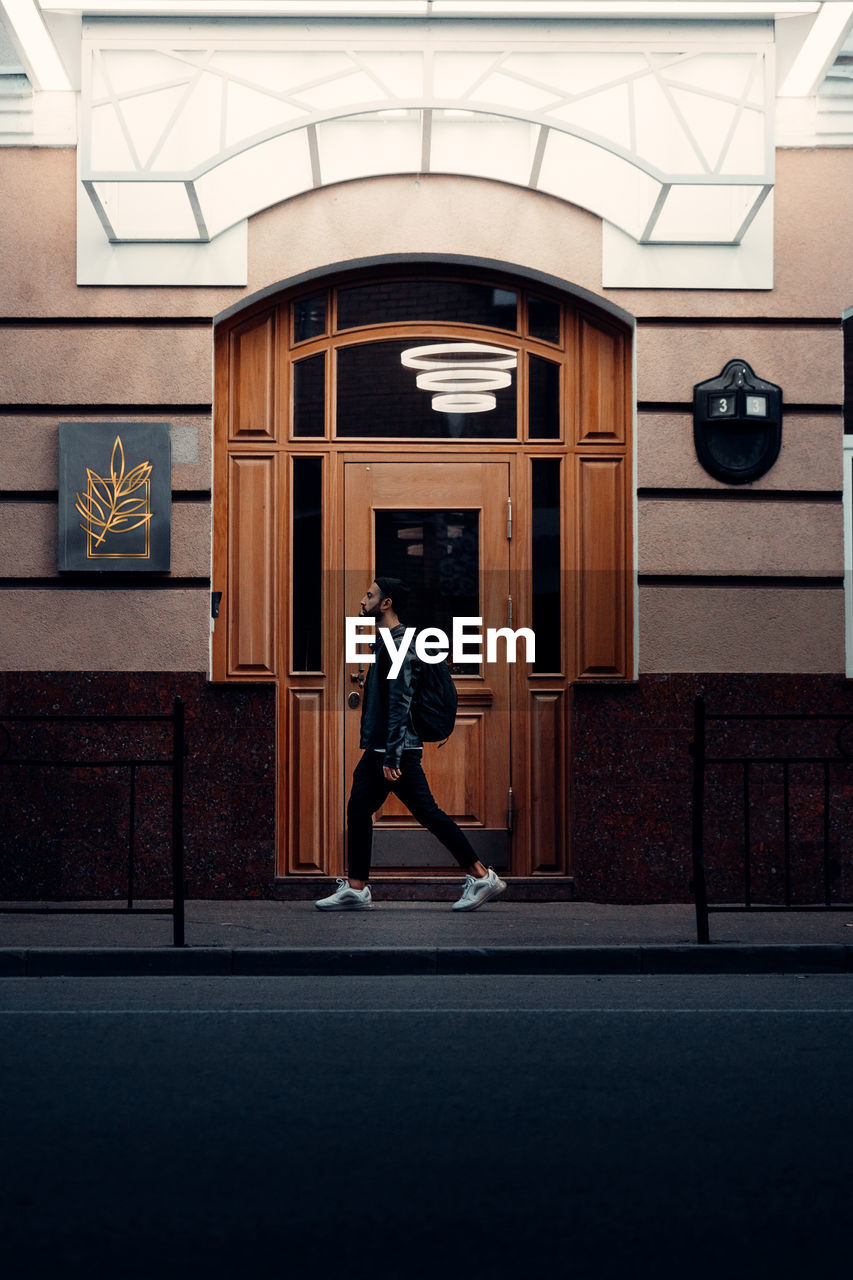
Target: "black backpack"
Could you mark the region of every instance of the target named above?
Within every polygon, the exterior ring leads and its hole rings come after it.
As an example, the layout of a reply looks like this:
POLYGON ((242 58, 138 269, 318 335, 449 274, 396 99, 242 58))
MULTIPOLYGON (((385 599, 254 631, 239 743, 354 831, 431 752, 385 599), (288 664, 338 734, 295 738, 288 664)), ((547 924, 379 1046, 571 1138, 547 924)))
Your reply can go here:
POLYGON ((455 725, 458 697, 447 661, 435 663, 422 662, 418 689, 411 708, 413 726, 424 742, 442 742, 450 736, 455 725))

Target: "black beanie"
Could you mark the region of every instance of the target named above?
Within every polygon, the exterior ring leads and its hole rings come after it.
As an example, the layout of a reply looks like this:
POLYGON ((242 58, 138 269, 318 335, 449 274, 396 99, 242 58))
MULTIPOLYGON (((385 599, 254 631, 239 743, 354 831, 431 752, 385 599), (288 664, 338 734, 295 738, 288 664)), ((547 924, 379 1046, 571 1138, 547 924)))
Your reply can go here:
POLYGON ((406 583, 395 577, 378 575, 373 579, 379 587, 383 598, 391 597, 394 612, 398 615, 405 609, 409 599, 410 590, 406 583))

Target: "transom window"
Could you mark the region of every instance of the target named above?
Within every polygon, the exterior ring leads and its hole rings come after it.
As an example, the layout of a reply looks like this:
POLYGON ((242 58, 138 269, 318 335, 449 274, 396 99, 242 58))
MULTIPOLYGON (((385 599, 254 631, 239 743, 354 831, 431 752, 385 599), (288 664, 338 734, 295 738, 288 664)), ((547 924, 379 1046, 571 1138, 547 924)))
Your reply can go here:
POLYGON ((385 278, 308 292, 291 302, 288 330, 292 367, 289 403, 289 431, 293 440, 417 439, 562 440, 563 364, 567 320, 561 302, 545 293, 469 279, 421 277, 408 279, 385 278))

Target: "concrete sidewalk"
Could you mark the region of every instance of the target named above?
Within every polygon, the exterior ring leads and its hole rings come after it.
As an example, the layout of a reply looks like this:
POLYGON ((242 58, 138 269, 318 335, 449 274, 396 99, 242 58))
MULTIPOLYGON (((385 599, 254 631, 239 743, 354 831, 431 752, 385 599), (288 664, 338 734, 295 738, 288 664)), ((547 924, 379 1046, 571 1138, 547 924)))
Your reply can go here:
POLYGON ((513 902, 509 894, 472 913, 451 912, 447 902, 378 902, 372 911, 321 913, 306 901, 189 901, 186 905, 186 947, 173 948, 171 916, 123 914, 61 915, 55 909, 37 914, 0 914, 0 976, 167 974, 245 974, 666 973, 853 972, 853 911, 727 914, 711 914, 711 945, 697 946, 694 908, 690 905, 619 906, 576 902, 539 903, 513 902))

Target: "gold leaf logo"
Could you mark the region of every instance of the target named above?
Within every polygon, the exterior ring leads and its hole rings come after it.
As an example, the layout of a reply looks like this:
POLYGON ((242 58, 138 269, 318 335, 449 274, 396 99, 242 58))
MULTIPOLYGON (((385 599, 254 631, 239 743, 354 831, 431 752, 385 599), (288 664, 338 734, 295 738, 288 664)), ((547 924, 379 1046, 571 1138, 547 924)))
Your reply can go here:
POLYGON ((117 436, 112 449, 109 477, 100 476, 90 468, 86 468, 88 482, 85 494, 77 491, 75 506, 85 522, 80 526, 88 536, 91 545, 99 548, 108 534, 122 534, 148 525, 154 515, 150 510, 150 479, 153 466, 147 461, 141 463, 125 474, 126 463, 121 437, 117 436))

